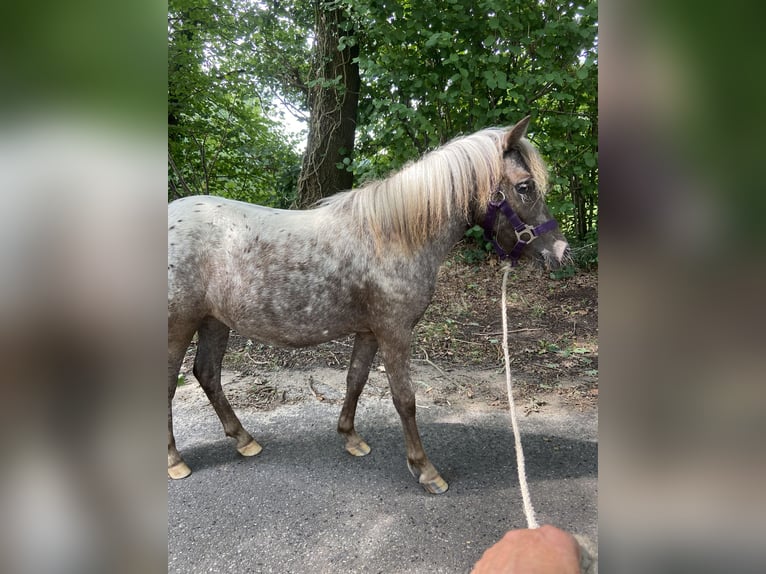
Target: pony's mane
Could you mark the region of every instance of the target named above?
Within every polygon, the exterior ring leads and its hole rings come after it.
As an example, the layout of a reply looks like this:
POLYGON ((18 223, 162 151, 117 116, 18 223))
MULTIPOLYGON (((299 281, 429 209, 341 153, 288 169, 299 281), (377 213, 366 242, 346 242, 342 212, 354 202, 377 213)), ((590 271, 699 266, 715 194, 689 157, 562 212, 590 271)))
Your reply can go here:
MULTIPOLYGON (((386 178, 368 182, 358 188, 323 199, 319 205, 340 209, 348 209, 357 221, 360 229, 370 233, 376 245, 380 246, 382 241, 399 243, 408 250, 420 245, 440 232, 457 215, 467 222, 471 219, 471 207, 488 205, 491 193, 503 175, 503 137, 508 129, 489 128, 470 135, 457 138, 423 156, 420 160, 406 164, 403 168, 386 178)), ((534 179, 539 193, 543 196, 547 189, 547 169, 538 151, 528 140, 521 138, 517 148, 534 179)))

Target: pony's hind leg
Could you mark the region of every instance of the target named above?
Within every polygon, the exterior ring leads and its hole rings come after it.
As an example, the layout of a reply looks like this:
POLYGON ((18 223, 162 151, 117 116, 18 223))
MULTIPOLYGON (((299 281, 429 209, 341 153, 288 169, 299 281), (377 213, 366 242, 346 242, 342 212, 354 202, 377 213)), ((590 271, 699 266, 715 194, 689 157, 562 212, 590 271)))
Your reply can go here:
POLYGON ((243 427, 224 394, 221 385, 221 367, 229 336, 229 327, 212 317, 207 317, 202 323, 198 331, 198 348, 194 363, 193 372, 214 408, 223 426, 226 435, 235 439, 237 451, 244 456, 255 456, 263 449, 243 427))
POLYGON ((167 413, 168 423, 168 476, 173 479, 181 479, 186 477, 191 473, 191 469, 184 462, 177 449, 173 429, 172 402, 177 388, 179 371, 186 351, 196 329, 193 325, 180 325, 174 322, 169 328, 168 347, 168 409, 167 413))
POLYGON ((411 385, 410 370, 410 337, 396 337, 386 338, 380 337, 379 339, 394 404, 399 415, 403 426, 408 466, 411 473, 428 492, 439 495, 448 489, 448 484, 440 475, 428 458, 423 448, 416 421, 416 406, 415 395, 411 385))
POLYGON ((354 422, 358 399, 367 381, 371 365, 378 348, 377 339, 370 333, 358 333, 355 337, 350 366, 347 376, 347 391, 338 424, 338 431, 346 440, 345 449, 354 456, 364 456, 370 452, 370 447, 354 429, 354 422))

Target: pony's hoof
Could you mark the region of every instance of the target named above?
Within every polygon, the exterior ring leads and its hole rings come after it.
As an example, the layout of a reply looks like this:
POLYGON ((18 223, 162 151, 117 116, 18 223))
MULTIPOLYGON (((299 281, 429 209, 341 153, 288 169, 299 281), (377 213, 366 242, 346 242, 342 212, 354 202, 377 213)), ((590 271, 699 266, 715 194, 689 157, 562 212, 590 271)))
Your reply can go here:
POLYGON ((168 468, 168 476, 172 479, 176 480, 185 478, 191 474, 191 470, 187 464, 182 461, 168 468))
POLYGON ((441 494, 447 491, 449 487, 448 483, 438 476, 433 480, 420 483, 426 491, 432 494, 441 494))
POLYGON ((345 449, 352 455, 357 457, 361 457, 366 455, 370 453, 371 449, 365 441, 361 440, 353 444, 347 443, 345 449))
POLYGON ((449 487, 445 480, 437 473, 434 479, 428 480, 424 480, 421 476, 408 460, 407 466, 410 472, 418 481, 426 491, 432 494, 441 494, 447 491, 449 487))
POLYGON ((262 451, 262 447, 254 440, 250 440, 252 441, 243 446, 237 449, 240 454, 247 457, 254 456, 258 454, 262 451))

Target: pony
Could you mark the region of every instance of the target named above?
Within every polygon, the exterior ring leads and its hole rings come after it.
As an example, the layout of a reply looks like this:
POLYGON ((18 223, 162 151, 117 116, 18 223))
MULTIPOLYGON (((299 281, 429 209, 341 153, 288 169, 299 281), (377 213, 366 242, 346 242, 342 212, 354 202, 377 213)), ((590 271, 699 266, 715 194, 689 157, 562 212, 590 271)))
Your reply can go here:
POLYGON ((354 428, 357 401, 365 385, 374 356, 381 353, 394 405, 402 423, 408 468, 425 490, 438 495, 449 488, 425 453, 417 426, 415 398, 410 377, 410 351, 413 329, 431 301, 440 265, 471 225, 483 223, 488 236, 504 256, 506 248, 543 261, 549 267, 557 267, 567 258, 568 244, 551 219, 545 200, 548 183, 547 169, 537 149, 525 138, 529 116, 509 128, 490 128, 452 140, 386 178, 331 196, 308 210, 281 210, 209 196, 192 196, 173 201, 168 208, 168 476, 179 480, 192 472, 178 453, 173 432, 172 403, 182 360, 195 333, 199 336, 193 371, 221 421, 225 434, 235 439, 238 452, 245 456, 257 455, 262 448, 243 427, 221 389, 221 365, 231 330, 263 343, 294 347, 310 346, 353 334, 354 342, 347 377, 347 389, 337 428, 350 455, 365 456, 371 449, 354 428))

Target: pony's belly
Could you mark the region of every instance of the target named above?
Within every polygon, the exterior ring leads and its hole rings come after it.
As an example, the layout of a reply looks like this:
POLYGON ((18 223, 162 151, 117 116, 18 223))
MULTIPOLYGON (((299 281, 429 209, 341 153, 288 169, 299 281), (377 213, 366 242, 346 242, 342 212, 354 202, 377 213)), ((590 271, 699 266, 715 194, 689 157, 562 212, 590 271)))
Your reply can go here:
POLYGON ((307 333, 306 335, 281 333, 263 336, 265 335, 253 334, 251 338, 258 342, 277 346, 297 348, 314 346, 346 336, 351 332, 333 333, 328 332, 312 333, 307 333))
POLYGON ((229 323, 229 326, 241 335, 260 343, 294 348, 315 346, 330 341, 344 337, 350 334, 364 329, 351 324, 336 325, 323 325, 319 323, 308 321, 301 321, 299 317, 292 316, 280 324, 279 322, 266 324, 252 321, 229 323))

